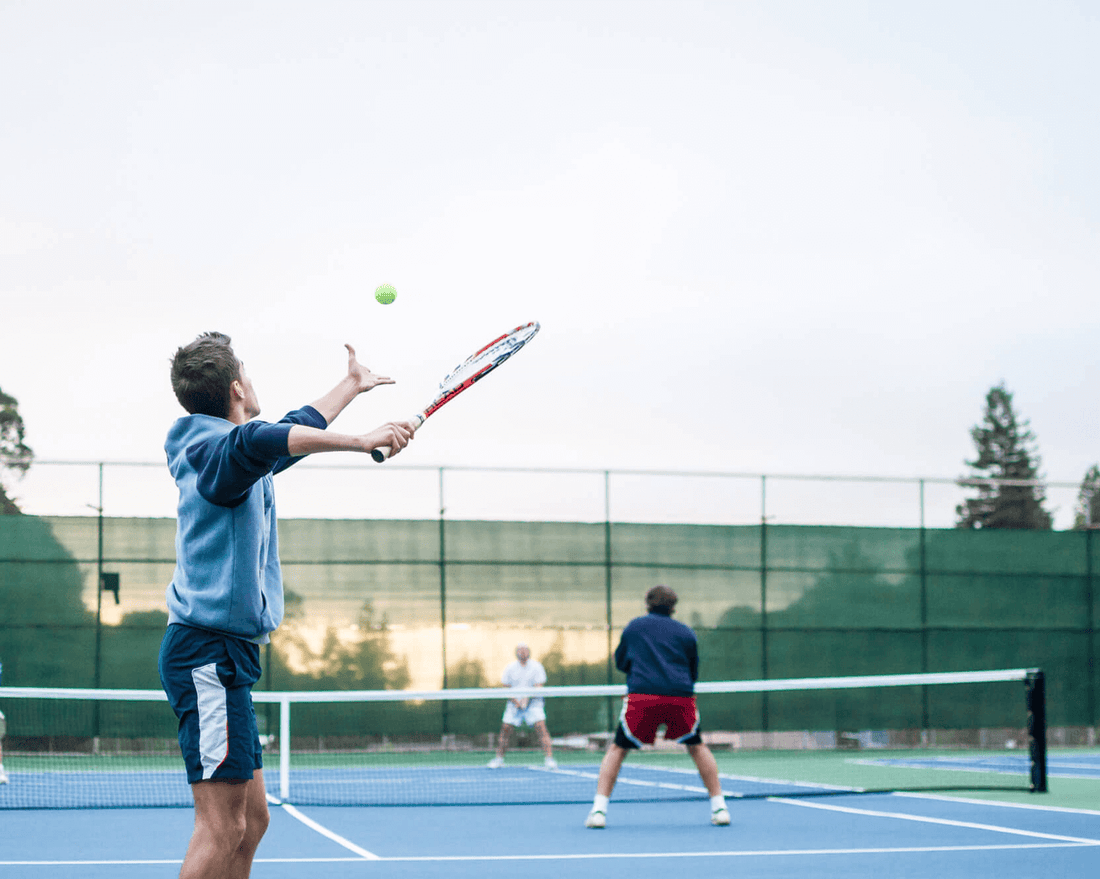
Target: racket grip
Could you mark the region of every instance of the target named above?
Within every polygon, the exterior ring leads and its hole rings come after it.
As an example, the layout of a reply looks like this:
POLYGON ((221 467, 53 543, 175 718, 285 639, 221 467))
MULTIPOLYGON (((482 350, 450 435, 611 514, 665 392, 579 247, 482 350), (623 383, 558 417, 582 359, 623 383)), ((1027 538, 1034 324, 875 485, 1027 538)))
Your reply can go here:
MULTIPOLYGON (((381 463, 388 459, 392 454, 392 446, 381 446, 371 451, 371 457, 376 463, 381 463)), ((413 422, 416 428, 423 424, 425 418, 421 413, 412 417, 409 421, 413 422)))

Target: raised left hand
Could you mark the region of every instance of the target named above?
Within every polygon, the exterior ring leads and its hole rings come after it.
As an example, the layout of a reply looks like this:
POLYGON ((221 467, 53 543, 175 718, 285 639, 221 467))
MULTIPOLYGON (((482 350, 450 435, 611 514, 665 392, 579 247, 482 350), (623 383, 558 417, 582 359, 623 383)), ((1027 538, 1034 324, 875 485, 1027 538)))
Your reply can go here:
POLYGON ((355 350, 351 344, 345 344, 349 356, 348 363, 348 375, 357 385, 358 393, 362 393, 382 384, 392 384, 396 382, 391 377, 375 375, 370 369, 359 362, 355 350))

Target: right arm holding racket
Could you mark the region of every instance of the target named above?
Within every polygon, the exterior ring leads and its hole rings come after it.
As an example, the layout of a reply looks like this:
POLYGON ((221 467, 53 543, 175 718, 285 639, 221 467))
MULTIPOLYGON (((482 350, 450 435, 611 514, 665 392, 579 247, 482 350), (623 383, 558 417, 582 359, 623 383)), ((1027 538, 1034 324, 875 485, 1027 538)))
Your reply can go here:
MULTIPOLYGON (((288 454, 295 457, 322 452, 337 451, 373 452, 381 447, 397 450, 405 447, 412 438, 418 423, 411 421, 389 422, 364 435, 346 435, 302 425, 292 427, 287 438, 288 454)), ((345 345, 348 351, 348 373, 332 390, 311 404, 324 418, 327 424, 331 424, 353 399, 381 384, 394 384, 393 379, 375 374, 358 362, 354 347, 345 345)))

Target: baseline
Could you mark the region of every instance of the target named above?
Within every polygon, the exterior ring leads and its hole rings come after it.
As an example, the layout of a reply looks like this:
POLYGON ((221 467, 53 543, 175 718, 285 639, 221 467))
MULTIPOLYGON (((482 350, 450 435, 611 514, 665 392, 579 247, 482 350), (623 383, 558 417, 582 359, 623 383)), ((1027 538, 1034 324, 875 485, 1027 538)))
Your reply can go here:
POLYGON ((769 797, 768 801, 800 807, 839 813, 891 819, 1000 833, 1048 840, 1075 845, 1100 846, 1100 839, 1075 837, 990 824, 906 813, 867 809, 813 801, 780 797, 769 797))

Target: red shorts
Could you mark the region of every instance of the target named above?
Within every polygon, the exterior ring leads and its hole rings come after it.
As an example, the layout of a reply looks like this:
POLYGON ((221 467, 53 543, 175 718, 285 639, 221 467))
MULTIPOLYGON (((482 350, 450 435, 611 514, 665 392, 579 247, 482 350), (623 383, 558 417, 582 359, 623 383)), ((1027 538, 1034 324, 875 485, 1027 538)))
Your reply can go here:
POLYGON ((702 741, 699 732, 699 716, 694 697, 681 697, 630 693, 625 697, 615 741, 622 747, 635 748, 654 743, 659 726, 666 726, 665 739, 684 744, 697 744, 702 741))

